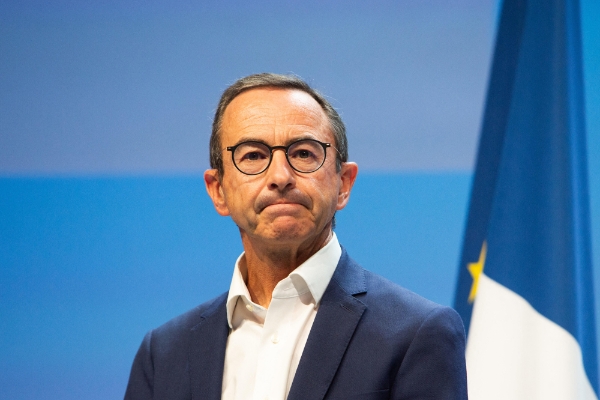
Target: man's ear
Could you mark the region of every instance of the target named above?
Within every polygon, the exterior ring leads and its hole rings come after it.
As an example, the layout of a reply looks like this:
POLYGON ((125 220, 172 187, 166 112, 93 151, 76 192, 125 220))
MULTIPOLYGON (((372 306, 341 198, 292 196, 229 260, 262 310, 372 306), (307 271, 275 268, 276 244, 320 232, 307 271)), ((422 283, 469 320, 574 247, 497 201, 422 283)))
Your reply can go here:
POLYGON ((205 171, 204 176, 204 180, 206 188, 208 194, 211 198, 214 206, 217 212, 222 216, 226 216, 230 215, 225 199, 218 170, 214 169, 210 169, 205 171))
POLYGON ((342 164, 340 174, 341 183, 340 188, 338 194, 336 210, 340 210, 344 208, 347 204, 349 199, 351 190, 356 179, 358 172, 358 167, 356 163, 352 162, 346 162, 342 164))

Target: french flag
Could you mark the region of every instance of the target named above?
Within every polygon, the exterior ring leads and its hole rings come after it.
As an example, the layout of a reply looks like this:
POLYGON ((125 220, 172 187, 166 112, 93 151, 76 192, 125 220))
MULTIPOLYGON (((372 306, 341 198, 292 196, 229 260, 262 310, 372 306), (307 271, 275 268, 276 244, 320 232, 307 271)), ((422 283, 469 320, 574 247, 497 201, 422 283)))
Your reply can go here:
POLYGON ((461 258, 455 305, 464 320, 467 331, 467 368, 470 399, 598 399, 598 375, 592 270, 581 44, 580 14, 578 0, 504 0, 499 24, 461 258))

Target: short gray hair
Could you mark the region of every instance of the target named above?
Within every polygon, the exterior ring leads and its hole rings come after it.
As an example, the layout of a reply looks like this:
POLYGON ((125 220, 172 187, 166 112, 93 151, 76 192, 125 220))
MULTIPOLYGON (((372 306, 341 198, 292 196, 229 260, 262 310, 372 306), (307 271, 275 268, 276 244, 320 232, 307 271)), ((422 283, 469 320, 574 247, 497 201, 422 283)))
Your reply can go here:
POLYGON ((227 88, 223 93, 218 104, 215 114, 212 126, 212 131, 210 139, 210 162, 211 168, 218 170, 220 176, 223 174, 223 163, 220 131, 223 117, 225 110, 234 98, 246 91, 257 88, 267 88, 294 89, 302 91, 310 95, 321 107, 325 113, 330 123, 335 142, 335 146, 337 150, 336 164, 338 172, 341 168, 341 163, 348 161, 348 146, 345 126, 341 118, 338 113, 322 94, 312 88, 303 80, 297 76, 293 75, 283 75, 271 73, 260 73, 247 76, 240 79, 227 88))

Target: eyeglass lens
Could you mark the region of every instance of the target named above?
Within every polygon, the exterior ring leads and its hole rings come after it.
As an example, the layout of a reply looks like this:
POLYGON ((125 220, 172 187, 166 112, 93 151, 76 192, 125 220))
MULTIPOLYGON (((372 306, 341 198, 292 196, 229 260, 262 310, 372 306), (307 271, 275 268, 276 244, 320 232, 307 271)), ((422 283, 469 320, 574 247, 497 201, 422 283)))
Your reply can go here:
MULTIPOLYGON (((287 151, 287 160, 294 169, 300 172, 312 172, 320 168, 324 161, 326 155, 323 146, 319 142, 312 140, 301 140, 290 145, 287 151)), ((238 169, 242 172, 248 174, 257 174, 263 171, 268 167, 271 160, 272 154, 268 146, 259 142, 246 142, 237 146, 233 154, 233 159, 238 169)))

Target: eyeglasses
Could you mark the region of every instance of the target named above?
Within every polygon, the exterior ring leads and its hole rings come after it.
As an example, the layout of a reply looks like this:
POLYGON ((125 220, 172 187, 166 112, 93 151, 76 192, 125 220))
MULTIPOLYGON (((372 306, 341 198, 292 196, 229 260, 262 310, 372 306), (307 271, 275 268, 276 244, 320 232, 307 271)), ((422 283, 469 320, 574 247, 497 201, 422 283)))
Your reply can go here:
POLYGON ((274 150, 280 149, 284 151, 289 165, 296 171, 302 173, 309 173, 314 172, 320 168, 324 163, 326 158, 326 149, 332 145, 329 143, 325 143, 312 139, 303 139, 292 143, 287 146, 269 146, 262 142, 250 141, 240 143, 234 146, 227 147, 226 150, 232 152, 232 159, 235 166, 240 172, 249 175, 256 175, 261 173, 268 169, 272 160, 272 155, 274 150))

